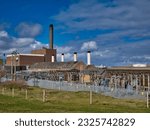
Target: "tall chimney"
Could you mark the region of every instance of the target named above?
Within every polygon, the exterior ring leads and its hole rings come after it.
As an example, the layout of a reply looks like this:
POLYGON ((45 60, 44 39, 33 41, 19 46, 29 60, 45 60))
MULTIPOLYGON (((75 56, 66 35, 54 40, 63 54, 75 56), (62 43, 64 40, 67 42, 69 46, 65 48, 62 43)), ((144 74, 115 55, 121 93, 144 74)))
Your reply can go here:
POLYGON ((61 62, 64 62, 64 53, 62 53, 61 58, 61 62))
POLYGON ((87 65, 91 65, 91 51, 87 51, 87 65))
POLYGON ((49 27, 49 39, 50 37, 49 42, 50 40, 49 48, 52 49, 53 49, 53 24, 50 24, 49 27))
POLYGON ((53 62, 55 62, 55 58, 54 55, 52 55, 51 60, 53 62))
POLYGON ((74 52, 74 62, 77 62, 77 52, 74 52))

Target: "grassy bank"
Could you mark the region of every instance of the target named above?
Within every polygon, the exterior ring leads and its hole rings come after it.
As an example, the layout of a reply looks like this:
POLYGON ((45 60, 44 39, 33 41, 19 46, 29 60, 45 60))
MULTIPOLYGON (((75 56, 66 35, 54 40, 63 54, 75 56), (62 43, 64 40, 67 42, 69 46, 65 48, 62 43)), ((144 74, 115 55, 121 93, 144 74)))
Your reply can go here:
POLYGON ((89 106, 89 92, 68 92, 62 91, 46 90, 46 100, 44 103, 42 100, 42 94, 43 90, 39 88, 28 88, 28 96, 26 100, 25 97, 25 90, 23 89, 16 89, 15 88, 13 98, 12 95, 12 89, 5 88, 5 92, 6 93, 2 94, 2 89, 1 87, 0 100, 0 112, 103 112, 101 113, 110 112, 139 112, 150 112, 150 109, 146 109, 146 102, 141 100, 135 100, 117 99, 99 94, 94 93, 93 96, 93 104, 89 106))

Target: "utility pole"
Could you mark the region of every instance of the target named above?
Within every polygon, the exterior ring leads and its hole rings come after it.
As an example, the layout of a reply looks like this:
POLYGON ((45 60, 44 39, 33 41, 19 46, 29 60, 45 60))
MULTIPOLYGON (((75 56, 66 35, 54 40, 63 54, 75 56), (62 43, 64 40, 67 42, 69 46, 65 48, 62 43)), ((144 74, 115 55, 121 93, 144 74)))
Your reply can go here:
POLYGON ((16 81, 16 73, 17 67, 18 59, 17 55, 20 54, 16 51, 13 51, 11 54, 11 75, 12 81, 16 81))
POLYGON ((14 71, 15 77, 14 75, 15 82, 17 79, 17 75, 16 75, 18 63, 18 59, 19 59, 16 53, 15 58, 15 70, 14 68, 15 72, 14 71))
POLYGON ((14 81, 16 81, 16 55, 14 55, 14 81))
POLYGON ((11 56, 11 78, 13 82, 13 65, 14 67, 13 62, 13 56, 14 56, 12 51, 11 56))

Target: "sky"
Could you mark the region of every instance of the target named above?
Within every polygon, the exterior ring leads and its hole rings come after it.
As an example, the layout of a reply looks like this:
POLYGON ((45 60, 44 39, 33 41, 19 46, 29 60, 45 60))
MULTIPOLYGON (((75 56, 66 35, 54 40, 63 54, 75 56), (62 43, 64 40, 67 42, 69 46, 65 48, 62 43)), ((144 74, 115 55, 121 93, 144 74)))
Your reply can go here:
POLYGON ((0 0, 0 57, 4 53, 9 54, 16 49, 20 53, 30 53, 34 49, 38 49, 44 47, 48 47, 49 39, 48 35, 49 33, 49 24, 54 24, 54 46, 57 50, 58 61, 60 61, 61 53, 65 53, 65 61, 73 61, 73 52, 78 52, 78 60, 83 60, 86 64, 86 52, 91 49, 91 60, 92 64, 99 66, 99 65, 112 66, 121 66, 135 64, 150 64, 150 0, 58 0, 0 0))

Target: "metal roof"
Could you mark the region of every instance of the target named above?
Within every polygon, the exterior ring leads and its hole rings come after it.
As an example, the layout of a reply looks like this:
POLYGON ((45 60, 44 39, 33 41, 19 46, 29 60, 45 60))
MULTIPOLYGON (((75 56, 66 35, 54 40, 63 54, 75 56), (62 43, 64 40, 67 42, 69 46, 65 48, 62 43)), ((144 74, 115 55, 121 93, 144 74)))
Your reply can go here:
POLYGON ((82 62, 78 62, 80 61, 74 62, 70 61, 72 62, 44 62, 36 63, 30 66, 30 70, 35 70, 35 69, 40 71, 45 70, 71 70, 76 69, 77 65, 81 64, 84 65, 86 65, 82 62))

